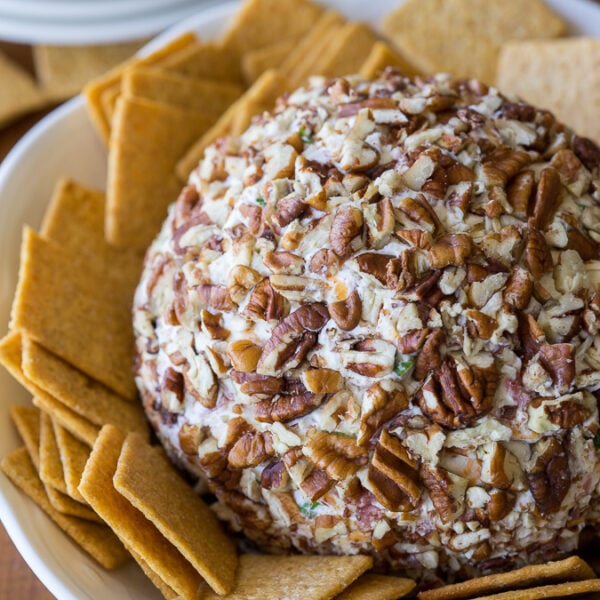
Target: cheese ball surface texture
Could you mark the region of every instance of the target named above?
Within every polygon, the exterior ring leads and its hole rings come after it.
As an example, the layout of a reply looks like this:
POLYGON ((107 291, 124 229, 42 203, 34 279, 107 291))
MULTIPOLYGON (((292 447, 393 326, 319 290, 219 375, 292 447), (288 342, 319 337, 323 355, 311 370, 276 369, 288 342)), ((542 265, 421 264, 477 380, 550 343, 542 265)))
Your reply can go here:
POLYGON ((430 581, 465 577, 559 557, 574 551, 584 525, 600 530, 600 440, 596 391, 600 386, 600 150, 562 125, 550 115, 475 81, 458 81, 445 76, 410 80, 389 69, 378 80, 313 78, 308 86, 280 99, 273 113, 256 117, 241 138, 223 138, 207 150, 149 250, 135 300, 136 379, 149 418, 173 461, 204 480, 215 495, 217 515, 263 550, 331 554, 372 553, 378 567, 430 581))

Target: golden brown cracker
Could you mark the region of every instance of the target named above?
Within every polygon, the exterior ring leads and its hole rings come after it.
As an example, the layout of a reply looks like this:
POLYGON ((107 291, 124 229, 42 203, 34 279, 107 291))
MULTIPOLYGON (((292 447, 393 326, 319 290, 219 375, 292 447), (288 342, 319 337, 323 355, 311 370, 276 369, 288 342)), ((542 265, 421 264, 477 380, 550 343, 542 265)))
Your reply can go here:
POLYGON ((126 67, 135 64, 151 65, 156 63, 173 53, 196 41, 196 36, 190 32, 186 32, 159 49, 142 58, 133 58, 124 62, 110 71, 88 83, 83 90, 89 115, 102 140, 108 144, 111 128, 111 119, 102 103, 102 95, 110 88, 119 90, 122 73, 126 67))
POLYGON ((161 593, 166 600, 177 600, 182 597, 168 585, 164 581, 149 565, 135 549, 127 548, 144 573, 149 578, 153 584, 161 593))
POLYGON ((404 75, 411 77, 419 74, 414 66, 386 43, 381 41, 376 41, 365 61, 360 68, 359 74, 368 79, 376 78, 387 66, 395 67, 404 75))
POLYGON ((191 171, 197 166, 203 155, 206 148, 219 138, 230 133, 240 134, 247 126, 252 115, 272 108, 277 97, 289 89, 289 81, 276 70, 269 70, 262 74, 256 82, 247 90, 245 94, 229 107, 221 117, 186 153, 178 162, 176 168, 177 174, 182 181, 186 181, 191 171))
POLYGON ((39 409, 34 406, 23 406, 13 405, 10 410, 10 414, 19 434, 25 445, 37 472, 39 470, 39 446, 41 422, 41 414, 39 409))
POLYGON ((146 434, 148 429, 144 411, 138 402, 129 402, 103 385, 92 379, 33 341, 25 338, 22 343, 22 368, 26 376, 40 388, 44 390, 74 412, 98 427, 111 423, 126 431, 136 431, 146 434))
POLYGON ((178 109, 159 103, 143 99, 121 97, 119 101, 114 121, 114 129, 110 144, 107 190, 106 234, 109 242, 121 247, 145 249, 157 234, 166 216, 168 205, 177 199, 181 185, 175 174, 175 165, 188 149, 210 126, 212 121, 197 112, 178 109))
POLYGON ((29 228, 25 228, 23 237, 19 278, 11 316, 11 328, 21 331, 66 361, 125 397, 135 397, 136 390, 132 374, 132 359, 133 337, 128 298, 114 294, 114 285, 120 285, 119 276, 113 274, 110 265, 95 264, 84 256, 74 255, 54 243, 39 236, 29 228))
POLYGON ((414 589, 416 585, 415 581, 405 578, 366 573, 360 577, 340 594, 336 598, 336 600, 395 600, 403 597, 407 595, 414 589))
POLYGON ((556 598, 560 599, 575 596, 579 596, 587 598, 598 598, 600 591, 600 579, 592 579, 584 581, 570 582, 537 587, 516 591, 511 591, 485 596, 478 597, 473 600, 540 600, 550 598, 556 598))
POLYGON ((145 41, 140 41, 95 45, 77 46, 33 45, 33 55, 36 74, 41 88, 48 98, 61 100, 77 94, 92 79, 102 75, 119 64, 133 56, 145 41))
POLYGON ((285 39, 299 37, 309 31, 322 13, 322 7, 307 0, 247 0, 237 13, 223 37, 225 47, 232 48, 241 56, 248 51, 274 44, 285 39))
POLYGON ((600 144, 600 120, 598 116, 600 108, 600 39, 584 38, 570 38, 559 40, 517 41, 508 43, 501 49, 496 82, 498 87, 503 93, 516 94, 532 104, 551 110, 559 120, 571 127, 580 135, 591 138, 600 144))
POLYGON ((133 295, 141 274, 144 253, 127 249, 116 248, 107 243, 104 235, 106 198, 104 193, 84 186, 69 178, 63 178, 57 184, 46 212, 40 233, 44 237, 58 243, 64 249, 78 256, 83 256, 100 271, 108 266, 112 277, 116 280, 112 285, 111 294, 115 300, 129 307, 133 300, 133 295))
POLYGON ((23 69, 0 52, 0 126, 23 114, 42 107, 46 102, 44 95, 38 88, 33 78, 23 69))
POLYGON ((211 41, 205 42, 197 41, 183 48, 164 57, 156 63, 157 67, 185 76, 223 82, 228 82, 241 85, 243 81, 239 57, 236 51, 226 47, 220 42, 211 41))
POLYGON ((129 434, 123 446, 113 481, 116 489, 135 507, 145 515, 157 528, 184 556, 218 594, 226 594, 233 589, 238 560, 234 543, 223 531, 215 515, 173 469, 164 454, 146 443, 136 434, 129 434))
POLYGON ((82 503, 86 502, 78 489, 82 474, 90 454, 90 449, 88 445, 82 442, 72 435, 68 430, 61 426, 58 422, 54 421, 53 424, 56 441, 58 448, 63 469, 63 473, 68 495, 72 498, 82 503))
POLYGON ((158 68, 140 67, 133 67, 125 71, 123 79, 123 92, 125 96, 143 98, 183 109, 201 112, 208 117, 212 117, 216 120, 243 92, 242 86, 232 83, 185 76, 158 68))
MULTIPOLYGON (((227 600, 254 600, 258 598, 284 598, 288 600, 327 600, 335 597, 368 569, 372 566, 372 558, 360 555, 348 556, 280 556, 245 554, 240 557, 240 564, 237 584, 232 593, 227 596, 227 600)), ((205 600, 217 600, 219 596, 209 591, 204 595, 205 600)))
POLYGON ((87 506, 73 499, 69 496, 55 489, 48 485, 45 485, 46 492, 49 501, 53 508, 62 514, 71 516, 97 523, 103 524, 103 521, 98 517, 94 511, 87 506))
POLYGON ((318 62, 315 67, 315 73, 329 77, 342 76, 358 72, 371 50, 376 41, 376 37, 369 26, 363 23, 346 23, 339 31, 335 38, 330 42, 327 53, 318 62))
MULTIPOLYGON (((82 495, 113 530, 127 547, 132 549, 134 557, 143 559, 141 566, 149 569, 167 586, 178 594, 186 598, 193 597, 202 582, 201 577, 173 545, 165 539, 158 529, 121 495, 113 488, 113 480, 125 437, 116 427, 108 425, 101 430, 85 468, 79 488, 82 495)), ((161 468, 173 468, 161 464, 161 468)))
POLYGON ((442 588, 420 592, 418 600, 464 600, 484 594, 519 589, 542 583, 556 583, 568 581, 591 579, 595 576, 591 568, 580 558, 575 556, 559 561, 549 562, 544 564, 527 566, 513 571, 476 578, 463 582, 446 586, 442 588))
POLYGON ((254 50, 250 50, 242 56, 242 70, 245 80, 248 85, 252 84, 262 73, 269 69, 274 69, 278 68, 296 46, 298 42, 296 39, 286 39, 271 45, 254 50))
POLYGON ((112 531, 106 526, 59 513, 52 506, 49 501, 43 485, 25 448, 20 448, 3 458, 0 464, 0 468, 13 483, 18 487, 49 515, 52 520, 84 550, 103 566, 108 569, 115 569, 128 561, 129 555, 112 531))
POLYGON ((67 492, 62 465, 51 418, 47 413, 42 412, 40 418, 39 463, 39 475, 43 483, 66 495, 67 492))
POLYGON ((513 0, 509 2, 502 0, 407 0, 385 17, 382 23, 382 30, 407 58, 423 73, 447 72, 460 77, 475 77, 489 83, 495 82, 496 66, 500 46, 509 39, 555 37, 566 32, 566 23, 540 0, 513 0))
POLYGON ((289 77, 302 64, 309 62, 308 57, 315 47, 319 47, 328 36, 332 30, 341 25, 346 21, 339 13, 329 10, 322 13, 311 29, 299 40, 294 49, 281 64, 279 70, 284 76, 289 77))

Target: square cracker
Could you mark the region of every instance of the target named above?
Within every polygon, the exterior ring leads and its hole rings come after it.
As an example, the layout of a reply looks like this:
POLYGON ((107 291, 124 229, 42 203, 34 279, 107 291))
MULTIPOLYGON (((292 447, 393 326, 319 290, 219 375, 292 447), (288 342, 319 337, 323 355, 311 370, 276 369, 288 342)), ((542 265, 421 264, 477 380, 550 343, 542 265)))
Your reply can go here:
POLYGON ((138 50, 145 40, 139 41, 86 46, 34 45, 33 54, 36 73, 41 88, 47 97, 58 100, 62 100, 78 93, 90 80, 103 74, 129 58, 138 50))
POLYGON ((242 94, 243 90, 242 86, 232 83, 186 76, 156 68, 144 67, 133 67, 126 70, 123 77, 123 94, 127 97, 134 97, 143 98, 167 104, 176 108, 198 111, 215 120, 242 94))
POLYGON ((202 578, 181 554, 158 530, 145 516, 114 489, 113 480, 125 437, 116 427, 107 424, 101 431, 84 470, 79 488, 82 495, 113 530, 138 561, 144 570, 155 574, 157 588, 159 582, 185 598, 194 598, 202 582, 202 578))
MULTIPOLYGON (((99 430, 88 421, 76 414, 46 392, 30 381, 22 371, 22 337, 20 332, 14 331, 8 333, 0 342, 0 364, 3 364, 14 378, 33 395, 33 402, 34 406, 49 413, 55 419, 65 427, 79 439, 92 446, 99 430)), ((36 464, 36 470, 40 461, 35 459, 32 452, 32 458, 36 464)), ((36 440, 35 444, 37 449, 38 442, 36 440)), ((30 451, 29 444, 25 443, 30 451)), ((37 436, 39 441, 39 430, 37 436)))
POLYGON ((235 103, 231 105, 215 124, 198 140, 187 151, 177 164, 176 171, 180 181, 186 181, 191 171, 196 168, 204 153, 205 149, 219 138, 232 132, 233 128, 240 133, 248 125, 253 114, 272 108, 277 97, 289 89, 289 81, 276 70, 268 70, 260 76, 248 90, 235 103), (252 111, 248 108, 252 104, 252 111))
POLYGON ((600 39, 584 38, 570 38, 561 40, 517 41, 508 43, 501 49, 496 83, 503 93, 516 94, 532 104, 551 110, 559 120, 573 128, 580 135, 591 138, 600 144, 600 39))
POLYGON ((464 600, 488 593, 496 593, 506 590, 515 590, 542 583, 555 583, 570 581, 590 579, 595 576, 593 570, 580 558, 575 556, 560 561, 556 561, 538 565, 527 566, 513 571, 476 578, 463 582, 446 586, 441 588, 421 592, 418 600, 464 600))
POLYGON ((130 402, 80 371, 28 338, 23 338, 22 343, 22 366, 25 376, 38 386, 67 407, 99 428, 110 423, 120 427, 124 431, 136 431, 144 434, 148 433, 147 421, 141 405, 137 402, 130 402))
POLYGON ((146 249, 158 232, 166 216, 168 206, 177 198, 181 185, 175 174, 175 165, 188 148, 211 126, 212 120, 195 111, 186 111, 144 99, 120 97, 118 104, 110 144, 107 191, 106 235, 109 242, 120 247, 146 249))
POLYGON ((46 101, 44 96, 38 88, 33 78, 23 69, 0 52, 0 81, 4 82, 0 90, 0 127, 17 117, 28 112, 42 107, 46 101))
POLYGON ((53 422, 55 436, 63 469, 63 473, 68 495, 72 498, 82 503, 87 503, 79 491, 78 488, 84 469, 90 454, 90 448, 71 434, 67 429, 61 426, 57 421, 53 422))
MULTIPOLYGON (((232 593, 227 596, 228 600, 282 599, 291 600, 328 600, 334 598, 368 569, 372 566, 372 558, 360 555, 348 556, 280 556, 245 554, 240 557, 238 581, 232 593)), ((216 600, 220 597, 208 590, 204 597, 207 600, 216 600)))
POLYGON ((501 45, 511 39, 544 38, 558 36, 566 32, 566 23, 540 0, 429 0, 407 0, 386 16, 382 22, 382 31, 422 73, 448 72, 458 77, 475 77, 491 85, 495 80, 497 57, 501 45))
POLYGON ((387 66, 395 67, 404 75, 411 77, 418 75, 418 72, 412 64, 386 43, 381 41, 376 41, 365 61, 360 68, 360 75, 368 79, 376 78, 387 66))
POLYGON ((268 46, 246 52, 242 57, 242 70, 246 82, 250 85, 264 72, 269 69, 275 69, 279 67, 298 44, 298 39, 287 39, 268 46))
POLYGON ((135 397, 136 389, 132 374, 133 335, 128 298, 115 297, 114 286, 119 284, 119 276, 112 273, 110 265, 96 265, 81 255, 74 255, 53 242, 44 239, 28 228, 24 228, 19 279, 11 313, 11 328, 19 330, 68 362, 125 397, 135 397))
POLYGON ((299 37, 309 31, 324 9, 308 0, 247 0, 237 13, 223 37, 224 46, 234 50, 241 56, 248 51, 274 44, 285 39, 299 37))
POLYGON ((403 597, 407 595, 415 588, 416 583, 411 579, 367 573, 360 577, 340 594, 336 598, 336 600, 395 600, 403 597))
POLYGON ((600 579, 589 579, 591 580, 564 583, 537 587, 517 591, 511 591, 479 597, 473 600, 539 600, 551 598, 561 599, 573 596, 579 596, 587 598, 597 598, 600 591, 600 579))
POLYGON ((49 515, 52 520, 84 550, 103 566, 108 569, 115 569, 127 562, 129 555, 121 543, 109 528, 104 525, 62 514, 55 510, 50 503, 43 485, 25 448, 20 448, 3 458, 0 464, 0 468, 13 483, 18 487, 49 515))
POLYGON ((40 420, 40 410, 34 406, 23 406, 13 405, 10 409, 10 414, 19 434, 25 445, 36 470, 39 471, 39 451, 40 429, 41 425, 40 420))
POLYGON ((147 444, 136 434, 129 434, 124 443, 113 480, 116 490, 149 519, 169 542, 173 544, 218 594, 227 594, 233 589, 238 561, 234 542, 224 533, 215 515, 193 490, 175 471, 162 451, 147 444))
POLYGON ((142 58, 135 57, 126 61, 103 75, 89 82, 83 90, 89 115, 102 140, 108 144, 111 128, 111 120, 102 103, 102 97, 110 89, 116 90, 113 95, 120 93, 121 78, 125 68, 133 64, 142 64, 149 65, 157 63, 170 54, 178 51, 196 41, 196 36, 190 32, 186 32, 164 46, 142 58))

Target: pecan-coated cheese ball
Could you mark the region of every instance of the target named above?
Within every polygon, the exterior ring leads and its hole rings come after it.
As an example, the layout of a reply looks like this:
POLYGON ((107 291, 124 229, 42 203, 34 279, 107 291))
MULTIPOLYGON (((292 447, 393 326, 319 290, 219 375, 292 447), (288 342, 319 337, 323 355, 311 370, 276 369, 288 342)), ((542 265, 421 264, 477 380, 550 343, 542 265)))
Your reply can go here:
POLYGON ((149 418, 172 459, 206 482, 217 499, 214 507, 221 518, 264 550, 373 555, 378 566, 423 578, 464 576, 557 557, 574 550, 584 525, 600 529, 600 440, 596 391, 600 386, 600 150, 589 140, 577 136, 550 115, 475 81, 457 81, 444 76, 412 81, 389 69, 379 80, 314 78, 309 86, 280 99, 274 112, 257 117, 241 138, 224 138, 208 149, 149 250, 135 300, 134 323, 137 342, 136 378, 149 418))

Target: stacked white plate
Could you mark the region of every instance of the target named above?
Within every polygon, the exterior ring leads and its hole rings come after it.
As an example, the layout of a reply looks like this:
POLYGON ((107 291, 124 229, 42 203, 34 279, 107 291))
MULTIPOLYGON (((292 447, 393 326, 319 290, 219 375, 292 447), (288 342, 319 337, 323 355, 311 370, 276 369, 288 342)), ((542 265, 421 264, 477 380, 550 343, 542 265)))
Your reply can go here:
POLYGON ((24 43, 40 43, 65 45, 88 44, 99 44, 139 39, 156 34, 176 22, 197 12, 206 6, 218 3, 218 0, 0 0, 0 39, 24 43))

